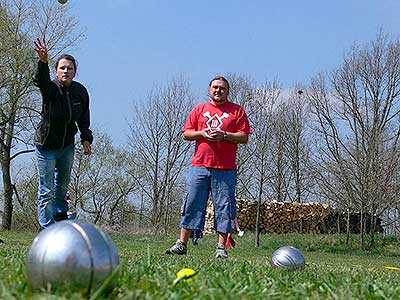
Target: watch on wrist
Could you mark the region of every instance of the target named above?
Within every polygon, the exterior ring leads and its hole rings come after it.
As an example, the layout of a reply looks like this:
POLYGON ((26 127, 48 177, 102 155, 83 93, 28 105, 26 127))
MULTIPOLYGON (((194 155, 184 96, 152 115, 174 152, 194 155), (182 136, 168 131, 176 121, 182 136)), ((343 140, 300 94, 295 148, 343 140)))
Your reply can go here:
POLYGON ((227 139, 228 135, 226 131, 224 131, 223 138, 225 141, 227 139))

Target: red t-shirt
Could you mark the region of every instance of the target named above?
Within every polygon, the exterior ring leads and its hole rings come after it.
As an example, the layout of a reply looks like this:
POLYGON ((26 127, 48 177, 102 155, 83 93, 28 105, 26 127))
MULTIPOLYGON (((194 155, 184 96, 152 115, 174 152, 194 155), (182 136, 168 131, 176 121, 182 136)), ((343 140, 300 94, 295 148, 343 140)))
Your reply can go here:
MULTIPOLYGON (((249 134, 251 133, 249 122, 245 112, 239 105, 228 101, 218 106, 214 105, 209 101, 194 107, 190 113, 182 131, 200 131, 206 128, 214 129, 218 128, 224 131, 235 133, 238 132, 249 134)), ((221 169, 236 169, 236 160, 237 144, 226 140, 210 141, 203 138, 196 141, 195 150, 192 161, 192 166, 202 166, 221 169)))

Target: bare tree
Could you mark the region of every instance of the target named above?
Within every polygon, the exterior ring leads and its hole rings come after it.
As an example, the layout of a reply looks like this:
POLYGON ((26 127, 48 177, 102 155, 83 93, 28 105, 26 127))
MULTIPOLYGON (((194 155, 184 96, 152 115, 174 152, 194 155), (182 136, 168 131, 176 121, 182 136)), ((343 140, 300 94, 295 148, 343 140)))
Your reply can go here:
POLYGON ((238 168, 241 172, 238 172, 238 191, 247 198, 257 202, 256 228, 255 245, 259 247, 259 227, 261 215, 261 206, 263 202, 268 196, 268 190, 270 190, 267 184, 271 175, 271 166, 270 161, 272 134, 273 129, 272 124, 274 109, 280 94, 280 90, 276 81, 270 82, 266 80, 266 83, 259 86, 247 83, 245 86, 249 88, 245 92, 241 94, 241 104, 247 113, 252 130, 252 134, 248 144, 240 148, 238 155, 238 168))
MULTIPOLYGON (((256 83, 249 77, 243 74, 229 73, 226 76, 230 84, 230 89, 228 97, 229 101, 239 104, 245 111, 248 117, 251 124, 252 112, 258 110, 253 107, 252 100, 254 96, 254 91, 256 87, 256 83)), ((249 193, 249 186, 251 178, 249 175, 252 171, 249 167, 251 166, 250 161, 253 149, 248 147, 248 144, 238 144, 237 161, 237 180, 238 182, 235 193, 236 198, 241 198, 245 199, 248 198, 252 199, 249 193)), ((251 136, 249 140, 251 143, 251 136)))
MULTIPOLYGON (((317 159, 321 170, 319 178, 326 188, 329 184, 327 179, 336 184, 333 189, 343 189, 344 193, 336 194, 346 199, 336 199, 349 209, 357 208, 361 215, 361 229, 360 240, 361 248, 365 249, 365 242, 366 214, 376 217, 382 214, 389 207, 393 207, 398 203, 399 189, 396 179, 399 168, 399 136, 400 132, 399 119, 400 107, 399 103, 400 83, 400 43, 396 41, 390 41, 383 34, 379 34, 376 39, 367 46, 360 48, 354 47, 344 59, 343 65, 331 73, 328 83, 325 76, 321 75, 312 81, 309 96, 318 125, 317 130, 323 141, 320 145, 317 159)), ((370 247, 374 244, 374 228, 372 228, 370 247)))
POLYGON ((285 178, 286 187, 288 191, 287 195, 292 201, 301 203, 305 201, 309 195, 312 184, 312 176, 309 171, 310 155, 310 149, 307 131, 307 123, 309 119, 308 114, 308 105, 301 89, 296 89, 295 94, 291 94, 288 99, 284 104, 283 124, 283 144, 285 148, 285 156, 290 168, 290 178, 285 178), (295 191, 292 194, 291 190, 295 191))
POLYGON ((95 130, 96 138, 93 145, 93 155, 89 158, 85 157, 79 147, 78 149, 71 178, 70 191, 74 206, 85 215, 87 219, 91 219, 95 224, 121 225, 121 218, 128 210, 132 210, 133 206, 129 204, 129 195, 136 187, 128 175, 128 166, 129 154, 125 151, 117 148, 113 146, 111 138, 106 134, 95 130))
POLYGON ((129 145, 134 158, 131 162, 132 170, 130 175, 140 190, 138 194, 143 196, 148 206, 150 213, 148 217, 155 231, 163 228, 165 232, 170 225, 172 216, 176 216, 178 211, 177 207, 181 202, 181 196, 184 190, 182 176, 182 171, 187 167, 190 144, 182 139, 181 134, 182 128, 190 109, 193 107, 193 98, 190 93, 190 87, 187 81, 182 75, 166 83, 165 87, 159 88, 154 88, 144 100, 134 103, 132 119, 130 124, 129 145))
POLYGON ((288 110, 288 104, 280 99, 280 102, 276 106, 273 113, 270 126, 272 131, 271 136, 270 149, 271 147, 269 158, 270 162, 271 176, 268 177, 268 185, 270 185, 271 191, 271 199, 281 202, 286 201, 289 196, 289 188, 291 177, 291 171, 290 164, 287 153, 289 147, 287 145, 287 134, 286 125, 288 110))
POLYGON ((0 159, 3 180, 4 208, 2 223, 2 229, 7 230, 11 229, 13 206, 13 188, 11 176, 11 163, 14 158, 21 154, 32 151, 29 147, 32 135, 33 119, 39 114, 36 108, 38 94, 31 83, 35 65, 35 58, 32 47, 33 38, 46 36, 50 51, 57 52, 80 38, 81 34, 76 32, 76 21, 72 18, 68 18, 67 10, 59 6, 55 1, 45 0, 38 1, 10 0, 0 0, 0 106, 0 159), (61 40, 68 42, 57 47, 53 44, 61 40))

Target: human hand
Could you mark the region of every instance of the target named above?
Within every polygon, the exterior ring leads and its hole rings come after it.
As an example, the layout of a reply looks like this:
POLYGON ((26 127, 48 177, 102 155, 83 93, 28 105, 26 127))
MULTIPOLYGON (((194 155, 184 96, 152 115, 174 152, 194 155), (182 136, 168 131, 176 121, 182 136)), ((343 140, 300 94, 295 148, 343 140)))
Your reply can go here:
POLYGON ((208 128, 204 130, 204 136, 207 140, 212 141, 222 140, 224 136, 224 131, 218 128, 214 129, 210 129, 208 128))
POLYGON ((88 141, 84 141, 83 144, 83 148, 84 152, 83 150, 84 155, 86 155, 90 156, 92 153, 91 145, 88 141))
POLYGON ((46 43, 44 37, 42 41, 38 38, 37 37, 37 41, 34 41, 35 47, 34 49, 38 54, 40 61, 47 63, 48 61, 48 55, 46 43))

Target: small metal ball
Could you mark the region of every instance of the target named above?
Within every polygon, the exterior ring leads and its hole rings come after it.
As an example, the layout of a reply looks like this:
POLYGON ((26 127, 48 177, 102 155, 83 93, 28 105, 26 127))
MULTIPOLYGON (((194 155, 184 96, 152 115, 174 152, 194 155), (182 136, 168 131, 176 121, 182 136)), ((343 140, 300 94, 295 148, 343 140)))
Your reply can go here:
POLYGON ((284 246, 279 248, 274 252, 272 256, 271 263, 272 267, 280 268, 285 269, 299 269, 304 268, 305 264, 305 258, 302 252, 298 249, 292 246, 284 246))

